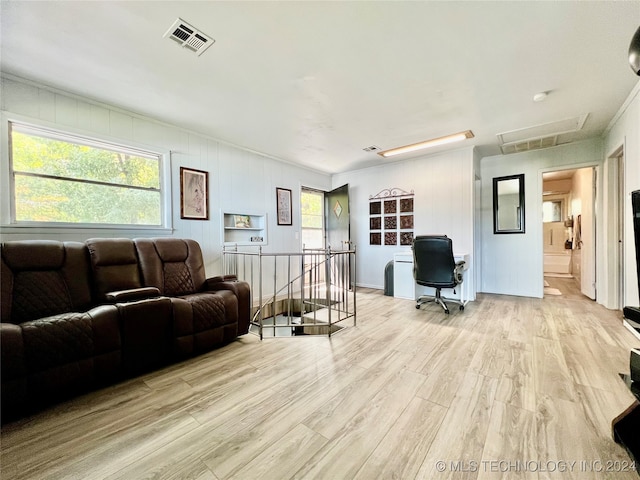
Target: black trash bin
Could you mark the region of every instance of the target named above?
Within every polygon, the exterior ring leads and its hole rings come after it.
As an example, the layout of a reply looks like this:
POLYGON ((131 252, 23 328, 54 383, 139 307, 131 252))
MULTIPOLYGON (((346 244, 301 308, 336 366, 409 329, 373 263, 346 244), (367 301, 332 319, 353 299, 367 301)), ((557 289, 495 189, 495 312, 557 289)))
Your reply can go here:
POLYGON ((384 296, 394 296, 394 261, 389 261, 385 267, 384 276, 384 296))

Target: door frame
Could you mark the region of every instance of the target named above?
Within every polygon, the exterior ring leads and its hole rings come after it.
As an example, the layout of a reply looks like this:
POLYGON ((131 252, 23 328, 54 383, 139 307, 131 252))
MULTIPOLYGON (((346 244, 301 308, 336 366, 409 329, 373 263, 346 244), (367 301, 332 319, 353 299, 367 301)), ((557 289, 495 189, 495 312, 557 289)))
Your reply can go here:
MULTIPOLYGON (((599 297, 599 272, 602 267, 602 260, 599 260, 598 250, 602 247, 599 238, 602 238, 597 227, 597 215, 599 210, 602 181, 601 169, 602 163, 595 161, 588 162, 541 168, 538 172, 538 193, 537 197, 538 207, 541 216, 543 197, 543 174, 545 173, 569 170, 578 170, 586 168, 593 168, 593 183, 594 187, 592 211, 592 220, 594 228, 593 239, 594 237, 593 259, 593 263, 595 270, 594 279, 596 296, 595 301, 602 303, 599 297)), ((544 249, 541 247, 539 260, 541 265, 542 281, 544 281, 544 249)), ((539 245, 544 245, 544 228, 540 228, 539 240, 539 245)), ((542 216, 538 219, 542 224, 542 216)))
POLYGON ((610 216, 606 219, 608 235, 605 240, 609 246, 607 254, 609 265, 608 274, 606 278, 608 288, 609 298, 606 307, 616 309, 622 309, 624 301, 626 265, 624 220, 627 210, 626 202, 624 169, 625 165, 625 141, 606 156, 607 185, 610 216))

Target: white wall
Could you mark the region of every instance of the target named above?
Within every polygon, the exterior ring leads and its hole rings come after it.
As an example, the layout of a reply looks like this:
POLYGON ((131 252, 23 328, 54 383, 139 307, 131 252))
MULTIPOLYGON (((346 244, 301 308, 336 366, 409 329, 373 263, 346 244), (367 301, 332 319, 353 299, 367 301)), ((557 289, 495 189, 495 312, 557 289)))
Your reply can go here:
MULTIPOLYGON (((627 99, 610 125, 605 137, 604 147, 605 163, 605 174, 606 178, 604 195, 612 204, 614 192, 611 186, 611 182, 615 181, 613 173, 614 169, 613 161, 609 157, 619 148, 623 145, 625 158, 624 165, 624 231, 623 246, 624 284, 623 305, 640 305, 636 266, 635 262, 636 256, 634 241, 633 224, 630 193, 640 189, 640 80, 627 99)), ((617 247, 617 240, 615 236, 615 225, 616 219, 611 209, 605 209, 604 214, 604 220, 608 234, 605 239, 609 262, 604 274, 605 278, 604 286, 610 291, 614 290, 617 284, 616 271, 617 258, 615 254, 617 247)), ((612 301, 607 306, 611 308, 617 308, 615 297, 612 293, 612 301)))
MULTIPOLYGON (((208 275, 221 272, 221 209, 244 210, 248 212, 266 212, 268 216, 268 245, 264 251, 299 251, 300 245, 299 188, 303 185, 326 190, 346 183, 350 183, 352 235, 358 249, 358 284, 380 288, 384 286, 384 267, 396 251, 408 251, 409 247, 369 246, 368 198, 386 188, 396 187, 415 192, 415 234, 445 233, 453 238, 455 250, 471 252, 472 273, 466 278, 476 280, 473 291, 541 297, 543 290, 541 199, 543 171, 599 165, 621 145, 625 148, 625 194, 640 188, 640 81, 612 123, 603 142, 596 139, 554 148, 511 155, 481 158, 471 147, 331 176, 282 162, 220 141, 111 106, 13 78, 2 78, 0 109, 58 125, 172 151, 172 182, 173 236, 196 239, 202 246, 208 275), (522 235, 494 235, 492 228, 492 177, 525 173, 526 213, 526 233, 522 235), (181 220, 179 209, 179 166, 209 171, 211 217, 209 221, 181 220), (293 190, 293 226, 277 226, 275 218, 275 186, 293 190)), ((607 159, 599 178, 599 195, 597 206, 598 301, 613 309, 613 274, 608 255, 614 245, 610 233, 609 186, 602 178, 609 178, 611 165, 607 159)), ((46 238, 65 240, 82 240, 94 236, 145 236, 140 232, 116 230, 15 229, 3 226, 0 231, 1 239, 46 238)), ((625 216, 625 305, 639 305, 630 203, 626 202, 625 216)), ((6 192, 2 192, 1 202, 7 202, 6 192)), ((0 154, 6 160, 7 151, 0 154)))
POLYGON ((385 189, 398 188, 407 191, 414 190, 414 235, 433 234, 445 234, 453 239, 454 251, 470 253, 471 267, 464 281, 471 282, 470 289, 475 299, 474 272, 474 151, 472 147, 462 149, 334 175, 333 188, 349 183, 351 218, 351 240, 355 242, 358 254, 357 273, 357 285, 379 288, 384 287, 384 268, 396 252, 410 251, 410 246, 369 245, 369 198, 385 189))
MULTIPOLYGON (((513 154, 484 157, 481 162, 482 202, 475 214, 480 215, 482 251, 481 262, 482 276, 478 291, 490 293, 537 297, 543 297, 543 235, 542 212, 542 172, 591 165, 602 165, 602 143, 598 138, 585 141, 546 149, 513 154), (493 234, 493 213, 492 178, 525 173, 525 234, 493 234)), ((603 208, 600 201, 599 212, 603 208)))
MULTIPOLYGON (((90 134, 105 136, 124 142, 129 141, 171 151, 172 201, 173 231, 159 234, 194 239, 202 246, 208 276, 220 274, 222 270, 221 211, 268 213, 268 244, 263 251, 300 251, 300 185, 311 185, 317 188, 330 189, 331 180, 329 175, 285 163, 220 141, 111 106, 14 78, 3 78, 1 88, 1 110, 54 124, 61 129, 68 127, 90 134), (181 166, 209 171, 210 207, 210 219, 206 221, 180 219, 179 171, 181 166), (291 189, 293 193, 293 226, 277 226, 275 192, 276 186, 291 189)), ((104 229, 98 230, 41 229, 18 229, 4 225, 1 230, 1 240, 35 239, 82 240, 92 237, 141 237, 151 235, 146 231, 104 229)), ((8 192, 2 192, 1 201, 8 202, 8 192)), ((0 153, 3 162, 7 162, 7 151, 0 153)))

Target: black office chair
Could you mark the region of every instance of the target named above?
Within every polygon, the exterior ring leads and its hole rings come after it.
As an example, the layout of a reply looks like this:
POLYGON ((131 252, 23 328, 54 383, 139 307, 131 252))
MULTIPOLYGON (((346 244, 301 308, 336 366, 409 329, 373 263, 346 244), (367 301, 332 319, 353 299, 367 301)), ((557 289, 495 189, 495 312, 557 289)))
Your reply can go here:
MULTIPOLYGON (((417 298, 415 308, 419 309, 422 304, 433 301, 442 306, 445 312, 449 315, 449 310, 441 294, 441 288, 454 288, 463 282, 464 261, 455 262, 453 253, 452 240, 444 235, 430 235, 426 236, 416 236, 412 246, 414 261, 414 277, 417 284, 424 286, 435 288, 435 296, 422 295, 417 298)), ((464 305, 462 301, 446 298, 447 302, 458 303, 460 311, 464 310, 464 305)))

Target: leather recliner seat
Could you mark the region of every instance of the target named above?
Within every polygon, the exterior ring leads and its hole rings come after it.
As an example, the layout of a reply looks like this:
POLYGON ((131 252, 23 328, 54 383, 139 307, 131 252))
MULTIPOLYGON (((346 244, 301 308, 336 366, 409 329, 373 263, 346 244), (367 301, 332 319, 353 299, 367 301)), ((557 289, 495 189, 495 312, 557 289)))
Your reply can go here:
POLYGON ((6 422, 31 410, 141 372, 221 346, 249 331, 250 293, 248 284, 229 277, 205 278, 201 249, 195 241, 166 238, 160 239, 89 239, 84 243, 43 240, 3 242, 0 246, 1 268, 1 317, 0 330, 2 423, 6 422))
POLYGON ((98 238, 86 240, 92 270, 94 297, 99 303, 116 303, 119 307, 119 326, 122 338, 123 368, 127 374, 136 374, 171 362, 173 312, 170 299, 160 297, 157 288, 143 288, 139 271, 139 264, 133 240, 126 238, 98 238))
POLYGON ((47 403, 107 382, 118 376, 121 366, 121 339, 118 324, 118 307, 114 305, 93 306, 90 287, 90 271, 86 247, 81 242, 32 241, 4 242, 1 248, 1 314, 0 335, 2 354, 2 401, 3 421, 6 414, 25 410, 33 406, 47 403))
POLYGON ((248 332, 248 323, 245 330, 244 324, 248 318, 247 313, 240 332, 239 327, 239 304, 242 303, 243 315, 249 302, 248 291, 238 293, 238 288, 243 282, 224 281, 224 278, 210 279, 206 278, 202 253, 198 243, 189 239, 157 238, 155 239, 135 239, 134 243, 138 254, 144 287, 156 287, 161 294, 170 297, 173 303, 174 333, 176 340, 176 349, 179 354, 186 355, 210 350, 216 346, 230 342, 239 335, 248 332))

